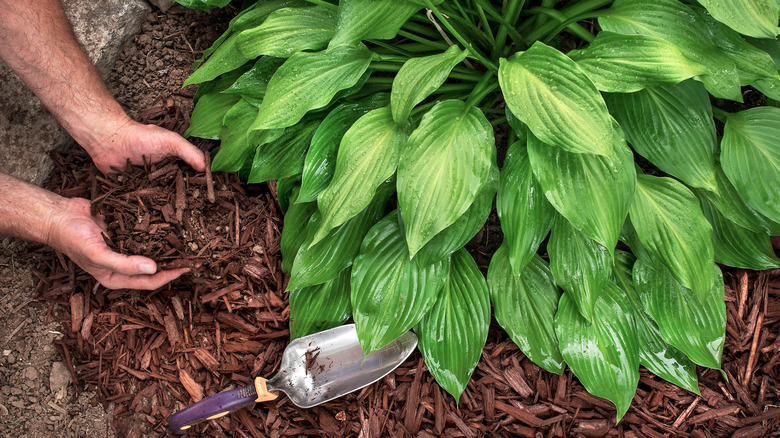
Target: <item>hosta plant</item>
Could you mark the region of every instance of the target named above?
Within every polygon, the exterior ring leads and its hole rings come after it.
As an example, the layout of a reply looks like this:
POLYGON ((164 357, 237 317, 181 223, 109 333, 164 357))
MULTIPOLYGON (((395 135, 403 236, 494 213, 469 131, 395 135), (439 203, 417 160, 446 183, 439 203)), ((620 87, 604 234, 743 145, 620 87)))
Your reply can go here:
MULTIPOLYGON (((675 0, 272 0, 247 2, 186 83, 199 85, 189 135, 222 140, 213 158, 213 171, 237 172, 251 184, 275 180, 279 201, 286 212, 281 246, 284 270, 288 273, 293 338, 354 319, 366 355, 413 328, 429 372, 457 400, 466 387, 486 341, 491 313, 528 358, 553 374, 568 366, 590 392, 614 402, 619 420, 630 406, 642 365, 659 376, 697 394, 696 365, 719 369, 725 330, 724 281, 718 264, 755 269, 779 267, 769 236, 780 234, 780 107, 778 0, 681 1, 675 0), (484 274, 464 247, 488 220, 494 201, 505 239, 484 274), (742 102, 745 91, 761 96, 758 107, 727 112, 710 103, 742 102)), ((190 0, 194 7, 224 6, 224 0, 190 0)))

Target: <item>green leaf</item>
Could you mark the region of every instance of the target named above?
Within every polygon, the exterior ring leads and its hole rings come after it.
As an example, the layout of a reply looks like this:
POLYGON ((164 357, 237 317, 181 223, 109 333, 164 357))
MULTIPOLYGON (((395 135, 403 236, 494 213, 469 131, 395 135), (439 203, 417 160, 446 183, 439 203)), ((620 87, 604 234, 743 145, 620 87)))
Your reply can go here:
POLYGON ((674 85, 654 87, 628 94, 607 94, 605 98, 611 113, 623 129, 628 141, 638 153, 649 160, 663 171, 680 179, 689 185, 715 191, 716 187, 714 169, 716 142, 715 126, 708 94, 706 90, 700 83, 691 80, 674 85))
POLYGON ((663 338, 657 324, 643 308, 639 295, 634 286, 632 276, 632 272, 636 259, 632 254, 623 251, 617 250, 615 254, 614 274, 616 284, 625 292, 632 309, 637 331, 640 363, 656 375, 689 391, 699 394, 696 366, 683 352, 669 344, 663 338))
POLYGON ((339 91, 348 88, 357 83, 370 64, 372 52, 361 44, 357 46, 337 46, 317 53, 303 52, 295 53, 279 68, 269 82, 266 94, 252 130, 288 127, 298 123, 308 111, 326 106, 339 91))
POLYGON ((312 118, 284 130, 283 134, 276 140, 268 143, 260 144, 257 148, 248 182, 251 184, 280 179, 297 173, 301 173, 306 152, 315 131, 322 119, 312 118))
POLYGON ((724 217, 740 226, 756 233, 767 232, 772 234, 773 229, 776 233, 780 233, 780 227, 770 221, 762 215, 746 205, 726 176, 720 165, 716 161, 715 174, 717 185, 717 192, 713 192, 699 189, 692 189, 700 200, 705 199, 711 203, 724 217))
POLYGON ((567 292, 561 297, 555 319, 556 331, 563 358, 586 389, 594 395, 608 399, 616 405, 618 423, 628 409, 635 393, 639 378, 639 361, 636 328, 630 305, 623 291, 611 282, 606 282, 595 304, 593 322, 588 322, 578 311, 576 305, 567 292))
POLYGON ((205 63, 186 79, 183 85, 185 87, 192 84, 198 84, 212 80, 225 73, 231 72, 247 63, 252 58, 246 58, 239 53, 236 48, 236 43, 238 39, 238 34, 233 34, 224 41, 214 52, 205 63))
POLYGON ((256 3, 231 20, 230 26, 235 32, 239 32, 256 27, 262 23, 268 16, 279 9, 288 8, 300 8, 312 5, 311 3, 304 0, 263 0, 256 3))
POLYGON ((186 7, 190 8, 204 11, 208 12, 214 7, 220 8, 226 6, 230 0, 173 0, 176 2, 186 7))
POLYGON ((636 178, 632 155, 618 129, 613 130, 614 153, 613 159, 598 155, 572 153, 545 144, 530 134, 528 140, 528 153, 534 174, 549 201, 574 227, 605 247, 611 252, 615 246, 633 197, 636 178))
POLYGON ((288 290, 293 290, 315 285, 329 281, 336 277, 342 270, 352 265, 353 260, 360 250, 360 245, 369 229, 381 219, 388 199, 392 193, 392 184, 388 183, 378 191, 373 201, 365 210, 342 225, 332 230, 324 239, 313 245, 311 243, 321 219, 319 212, 315 212, 307 226, 307 237, 296 256, 293 265, 288 290))
MULTIPOLYGON (((281 267, 283 272, 289 275, 292 271, 293 263, 300 249, 303 245, 306 239, 306 230, 309 222, 312 216, 317 210, 316 203, 312 202, 304 203, 296 203, 290 203, 284 217, 280 246, 282 257, 282 262, 281 267)), ((299 194, 294 194, 294 196, 299 196, 299 194)))
POLYGON ((526 142, 518 141, 510 146, 501 171, 501 176, 496 205, 501 227, 505 236, 508 255, 514 274, 521 274, 526 264, 530 261, 549 232, 554 218, 555 210, 545 197, 539 184, 534 178, 528 153, 526 142))
POLYGON ((258 60, 252 68, 236 80, 234 84, 224 91, 225 94, 236 94, 249 101, 255 106, 259 106, 264 98, 268 82, 277 69, 283 64, 285 59, 268 56, 264 56, 258 60))
POLYGON ((315 243, 322 239, 331 229, 340 225, 363 210, 371 201, 378 187, 395 173, 401 151, 408 137, 409 124, 399 125, 394 122, 389 106, 369 112, 356 121, 343 137, 338 152, 334 176, 330 184, 317 198, 318 207, 323 217, 321 225, 314 238, 315 243))
MULTIPOLYGON (((276 181, 276 197, 282 212, 288 212, 291 203, 295 202, 300 188, 301 176, 299 173, 288 177, 282 178, 276 181)), ((247 177, 249 172, 247 171, 247 177)))
POLYGON ((770 107, 759 107, 728 115, 721 144, 721 162, 724 171, 746 204, 771 219, 780 217, 780 141, 780 108, 770 107))
POLYGON ((500 59, 499 80, 507 106, 516 117, 528 125, 532 133, 544 142, 574 153, 589 153, 611 156, 613 143, 612 126, 607 107, 595 86, 577 64, 561 52, 540 42, 536 42, 530 49, 509 59, 500 59))
POLYGON ((774 39, 780 32, 777 21, 780 17, 780 2, 773 0, 701 0, 700 3, 705 6, 715 19, 724 23, 739 33, 758 38, 769 38, 774 39))
POLYGON ((464 214, 488 179, 491 167, 497 158, 492 127, 481 111, 458 100, 447 100, 439 103, 424 115, 418 128, 412 133, 402 154, 398 170, 398 200, 406 231, 406 238, 412 257, 439 232, 451 225, 464 214))
POLYGON ((453 46, 441 54, 412 58, 405 62, 396 75, 393 81, 391 96, 391 104, 393 119, 398 123, 405 123, 414 107, 442 85, 452 69, 466 58, 468 52, 460 50, 459 46, 453 46))
POLYGON ((308 202, 316 200, 318 194, 329 185, 335 171, 337 151, 344 135, 354 122, 367 113, 375 109, 385 106, 389 103, 389 95, 380 93, 358 101, 342 103, 329 112, 315 133, 305 159, 302 180, 301 192, 297 202, 308 202))
POLYGON ((664 339, 672 345, 684 352, 694 363, 711 368, 720 369, 720 360, 725 339, 726 314, 723 277, 719 269, 713 264, 714 279, 711 290, 704 300, 697 299, 689 290, 676 281, 670 271, 659 262, 652 263, 639 259, 634 266, 633 272, 634 282, 640 294, 644 307, 657 323, 664 339))
POLYGON ((416 12, 422 7, 406 0, 340 0, 338 11, 338 27, 330 47, 342 44, 354 44, 362 40, 375 39, 390 39, 394 38, 403 24, 416 12))
POLYGON ((212 171, 234 172, 240 170, 245 163, 252 158, 253 152, 253 147, 249 145, 247 134, 247 130, 256 116, 257 112, 257 108, 248 101, 241 99, 225 114, 220 136, 222 140, 216 155, 212 161, 212 171))
POLYGON ((571 51, 567 55, 583 69, 599 90, 617 93, 629 93, 653 86, 673 84, 708 72, 701 64, 691 60, 675 45, 660 37, 645 35, 623 35, 611 32, 599 32, 593 42, 583 49, 571 51))
POLYGON ((711 237, 713 229, 702 213, 698 200, 688 189, 676 180, 640 174, 637 179, 636 193, 629 213, 631 222, 643 247, 656 258, 663 262, 671 271, 672 275, 684 286, 692 290, 694 295, 702 303, 710 294, 712 287, 714 254, 711 237))
POLYGON ((498 167, 495 163, 490 172, 488 180, 479 192, 475 200, 466 212, 451 225, 434 236, 413 258, 422 266, 426 266, 447 258, 453 253, 468 243, 484 226, 491 212, 498 185, 499 173, 498 167))
POLYGON ((711 16, 703 8, 693 7, 694 11, 697 13, 709 34, 711 41, 715 41, 728 58, 735 63, 739 76, 741 85, 747 85, 760 78, 780 79, 772 58, 765 52, 745 41, 743 37, 711 16))
POLYGON ((448 276, 450 259, 424 267, 420 266, 415 260, 410 259, 404 238, 397 219, 397 211, 389 214, 369 231, 361 246, 360 252, 353 265, 351 298, 358 337, 366 355, 383 347, 413 327, 433 306, 448 276))
POLYGON ((244 58, 251 59, 265 55, 286 58, 295 53, 307 50, 318 51, 326 48, 335 31, 336 23, 336 17, 335 12, 323 7, 314 6, 305 8, 288 8, 280 9, 270 14, 261 25, 241 32, 236 40, 236 49, 244 58))
POLYGON ((780 260, 775 255, 769 234, 765 232, 753 232, 734 223, 725 217, 708 201, 700 198, 703 213, 712 226, 713 234, 714 260, 718 263, 740 268, 758 270, 772 269, 780 267, 780 260))
POLYGON ((290 329, 291 339, 295 339, 342 325, 353 315, 350 302, 350 279, 351 269, 346 268, 336 278, 326 283, 297 290, 291 291, 289 296, 290 314, 290 329))
POLYGON ((550 267, 555 278, 557 284, 561 286, 575 303, 582 316, 589 321, 593 320, 594 306, 598 295, 609 278, 612 264, 612 256, 606 248, 573 227, 564 217, 557 215, 552 227, 552 232, 547 248, 550 258, 550 267))
POLYGON ((465 249, 453 253, 449 277, 434 306, 422 319, 416 331, 419 337, 419 347, 429 370, 439 384, 458 401, 466 386, 479 360, 487 338, 490 319, 490 297, 485 279, 474 261, 465 249))
POLYGON ((496 319, 525 355, 532 361, 546 370, 555 373, 563 373, 564 361, 559 350, 553 322, 561 294, 546 263, 538 255, 534 255, 519 275, 513 274, 513 268, 510 264, 508 247, 504 243, 494 254, 490 263, 487 279, 496 319))
POLYGON ((739 77, 736 64, 719 45, 719 41, 707 37, 710 32, 700 15, 687 6, 676 0, 616 0, 608 11, 597 20, 603 31, 613 32, 628 35, 643 35, 659 37, 665 39, 675 46, 693 61, 702 65, 708 70, 707 74, 695 77, 704 83, 710 93, 717 97, 729 99, 741 102, 742 100, 739 77))
POLYGON ((230 110, 240 103, 241 97, 215 91, 203 95, 198 100, 194 107, 190 121, 190 125, 184 135, 186 138, 191 136, 209 139, 219 139, 225 116, 230 110))

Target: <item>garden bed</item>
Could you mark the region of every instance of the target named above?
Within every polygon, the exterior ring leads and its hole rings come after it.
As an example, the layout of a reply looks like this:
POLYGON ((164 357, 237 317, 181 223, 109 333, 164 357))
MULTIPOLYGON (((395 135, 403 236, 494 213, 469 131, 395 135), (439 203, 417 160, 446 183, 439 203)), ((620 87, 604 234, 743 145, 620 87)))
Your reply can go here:
MULTIPOLYGON (((46 272, 37 285, 44 298, 63 307, 57 316, 67 337, 57 344, 79 388, 95 388, 102 404, 114 403, 114 428, 119 436, 164 436, 169 415, 206 395, 248 383, 254 376, 272 376, 278 369, 282 351, 289 340, 287 299, 279 249, 282 220, 272 186, 245 186, 232 174, 202 175, 171 161, 131 169, 113 179, 100 175, 82 150, 74 150, 56 159, 56 171, 48 187, 64 195, 86 197, 107 218, 113 246, 121 252, 150 255, 163 266, 193 268, 180 280, 156 293, 106 290, 64 258, 47 249, 41 250, 46 272)), ((529 361, 494 323, 484 353, 458 408, 429 375, 419 353, 378 384, 310 410, 299 409, 285 398, 196 427, 199 434, 211 436, 528 436, 670 436, 766 436, 780 424, 778 381, 780 301, 780 272, 725 271, 728 320, 723 366, 728 382, 715 370, 700 368, 700 398, 643 371, 632 409, 616 427, 613 404, 588 394, 569 372, 559 376, 545 372, 529 361)), ((139 117, 181 132, 186 128, 186 115, 168 98, 162 104, 142 111, 139 117)), ((489 242, 473 242, 473 252, 489 242)), ((202 141, 201 148, 213 148, 215 143, 202 141)))
MULTIPOLYGON (((165 436, 169 414, 207 395, 248 383, 254 376, 272 376, 278 370, 281 354, 289 339, 289 310, 279 248, 282 219, 272 186, 245 186, 232 174, 203 175, 172 161, 130 169, 116 179, 102 177, 81 149, 56 158, 57 166, 48 188, 65 195, 89 198, 109 222, 111 244, 122 252, 149 255, 163 266, 190 266, 192 271, 170 286, 154 293, 106 290, 62 256, 47 249, 39 250, 43 266, 37 287, 66 336, 56 344, 80 391, 86 387, 97 392, 96 400, 113 409, 113 426, 118 436, 165 436)), ((561 376, 549 373, 530 363, 494 321, 481 360, 459 404, 434 382, 418 352, 381 382, 313 409, 300 409, 284 398, 195 427, 192 435, 241 437, 284 436, 530 436, 694 436, 778 436, 780 429, 780 271, 757 272, 729 269, 724 272, 728 315, 723 365, 727 380, 714 370, 699 368, 701 398, 643 371, 634 401, 624 419, 615 426, 615 408, 609 401, 591 396, 568 371, 561 376)), ((145 30, 151 39, 139 38, 136 56, 126 56, 116 88, 136 106, 138 118, 181 132, 187 128, 193 90, 176 91, 175 80, 160 74, 156 84, 147 79, 157 60, 168 62, 162 57, 141 64, 132 60, 149 59, 154 50, 188 45, 188 35, 169 37, 163 28, 145 30)), ((480 266, 485 268, 497 243, 494 231, 480 233, 469 247, 480 266)), ((215 143, 203 141, 198 145, 205 151, 215 147, 215 143)))

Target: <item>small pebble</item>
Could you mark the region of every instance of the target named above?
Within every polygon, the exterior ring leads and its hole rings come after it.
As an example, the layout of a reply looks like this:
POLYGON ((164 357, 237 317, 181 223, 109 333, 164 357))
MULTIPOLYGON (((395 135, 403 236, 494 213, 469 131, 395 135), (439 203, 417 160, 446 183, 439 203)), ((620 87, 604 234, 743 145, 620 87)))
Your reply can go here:
POLYGON ((33 367, 32 366, 27 368, 26 368, 24 372, 24 376, 29 380, 33 381, 38 379, 39 375, 38 371, 33 367))
POLYGON ((16 362, 16 358, 15 355, 11 354, 10 353, 7 357, 7 363, 9 364, 13 364, 16 362))

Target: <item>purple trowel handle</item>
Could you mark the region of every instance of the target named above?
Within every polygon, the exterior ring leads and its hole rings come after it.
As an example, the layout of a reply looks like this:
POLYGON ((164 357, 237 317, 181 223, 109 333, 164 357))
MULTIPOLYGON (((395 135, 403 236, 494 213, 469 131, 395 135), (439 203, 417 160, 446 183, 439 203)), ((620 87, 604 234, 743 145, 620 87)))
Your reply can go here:
POLYGON ((169 422, 170 428, 174 433, 181 434, 186 433, 191 426, 212 419, 218 418, 240 409, 254 405, 258 396, 254 384, 251 384, 246 386, 212 395, 172 415, 169 422))

